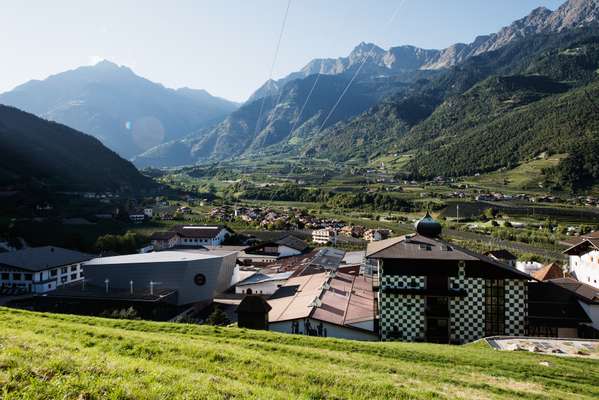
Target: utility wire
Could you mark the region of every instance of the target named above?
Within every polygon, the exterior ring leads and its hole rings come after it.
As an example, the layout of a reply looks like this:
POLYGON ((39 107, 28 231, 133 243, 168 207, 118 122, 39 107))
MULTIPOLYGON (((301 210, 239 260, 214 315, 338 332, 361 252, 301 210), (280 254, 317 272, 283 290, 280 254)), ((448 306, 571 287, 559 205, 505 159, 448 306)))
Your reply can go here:
MULTIPOLYGON (((319 129, 316 133, 317 134, 322 130, 341 102, 343 98, 348 91, 355 80, 361 71, 367 60, 371 57, 375 47, 374 43, 371 44, 370 50, 366 56, 362 61, 354 74, 344 89, 336 102, 326 117, 323 121, 319 129)), ((393 23, 405 1, 406 0, 402 0, 389 20, 386 25, 385 32, 391 25, 393 23)))
MULTIPOLYGON (((268 80, 267 82, 271 82, 274 70, 278 56, 282 39, 284 33, 288 15, 291 3, 291 0, 288 0, 287 5, 278 38, 273 59, 270 70, 268 80)), ((263 96, 261 104, 258 118, 256 122, 255 132, 254 136, 258 133, 260 126, 261 121, 264 108, 265 101, 267 96, 263 96)), ((280 100, 280 93, 279 98, 280 100)))

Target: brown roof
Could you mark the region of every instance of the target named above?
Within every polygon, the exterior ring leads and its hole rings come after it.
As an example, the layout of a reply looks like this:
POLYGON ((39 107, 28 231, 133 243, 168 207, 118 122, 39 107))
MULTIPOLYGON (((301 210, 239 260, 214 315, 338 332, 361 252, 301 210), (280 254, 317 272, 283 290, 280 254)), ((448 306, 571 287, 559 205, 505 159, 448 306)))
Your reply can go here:
POLYGON ((305 318, 311 318, 337 325, 350 327, 354 324, 375 319, 375 297, 372 287, 372 282, 370 278, 341 273, 338 272, 332 275, 328 273, 322 273, 305 276, 294 277, 288 280, 286 284, 277 291, 269 301, 272 308, 269 314, 269 323, 305 318))
POLYGON ((484 253, 484 255, 489 256, 491 256, 497 259, 504 260, 517 260, 517 257, 513 254, 507 250, 503 249, 499 249, 501 250, 495 250, 484 253))
POLYGON ((418 260, 453 261, 479 261, 489 266, 498 268, 520 277, 530 279, 529 275, 498 261, 486 256, 477 254, 466 249, 455 245, 438 238, 431 238, 416 234, 403 236, 369 244, 367 250, 367 257, 375 259, 418 260))
POLYGON ((588 303, 592 303, 599 304, 599 289, 581 282, 573 278, 559 278, 557 279, 551 279, 550 282, 558 285, 572 292, 578 296, 582 300, 588 303))
POLYGON ((431 238, 419 235, 405 236, 373 243, 375 246, 368 245, 367 253, 367 257, 385 259, 420 259, 443 260, 476 260, 479 258, 458 249, 452 245, 439 239, 431 238))
POLYGON ((241 312, 250 313, 268 313, 272 308, 268 303, 262 296, 256 295, 247 295, 239 304, 236 310, 237 313, 241 312))
POLYGON ((564 278, 564 272, 560 265, 556 263, 551 263, 532 273, 531 275, 536 279, 543 281, 553 279, 564 278))
POLYGON ((597 249, 599 249, 599 239, 593 238, 585 238, 587 239, 582 239, 578 243, 567 249, 562 253, 570 255, 576 254, 580 254, 580 251, 589 247, 593 247, 597 249))
POLYGON ((173 231, 185 238, 196 238, 211 239, 217 236, 224 227, 222 226, 213 226, 191 225, 178 225, 173 228, 173 231))

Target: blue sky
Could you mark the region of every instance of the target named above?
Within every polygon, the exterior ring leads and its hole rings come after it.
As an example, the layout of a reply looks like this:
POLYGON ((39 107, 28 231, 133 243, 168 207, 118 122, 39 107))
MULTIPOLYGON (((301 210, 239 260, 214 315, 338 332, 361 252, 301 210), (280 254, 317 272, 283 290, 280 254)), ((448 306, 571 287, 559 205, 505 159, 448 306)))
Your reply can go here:
MULTIPOLYGON (((213 94, 242 102, 268 77, 287 0, 215 1, 184 0, 162 1, 105 0, 101 1, 51 0, 23 0, 3 6, 0 15, 0 49, 2 56, 0 67, 0 93, 31 79, 43 79, 49 75, 104 59, 131 67, 137 74, 170 87, 204 88, 213 94)), ((494 32, 541 5, 555 10, 563 0, 404 0, 292 0, 286 27, 274 73, 275 79, 300 68, 313 58, 345 56, 361 41, 373 42, 384 48, 405 44, 429 48, 443 48, 457 42, 470 42, 478 35, 494 32), (390 25, 390 17, 401 3, 397 16, 390 25)))

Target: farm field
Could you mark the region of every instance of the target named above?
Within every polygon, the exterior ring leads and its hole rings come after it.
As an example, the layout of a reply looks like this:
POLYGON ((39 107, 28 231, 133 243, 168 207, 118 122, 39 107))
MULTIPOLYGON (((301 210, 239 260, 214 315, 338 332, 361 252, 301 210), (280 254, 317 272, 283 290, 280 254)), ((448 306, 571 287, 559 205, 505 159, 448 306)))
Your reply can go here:
POLYGON ((369 343, 279 334, 232 328, 108 319, 37 313, 0 307, 0 399, 165 399, 193 398, 234 399, 258 398, 265 399, 412 399, 453 398, 590 399, 599 397, 599 362, 588 359, 557 357, 518 352, 499 352, 479 343, 460 347, 433 344, 369 343))

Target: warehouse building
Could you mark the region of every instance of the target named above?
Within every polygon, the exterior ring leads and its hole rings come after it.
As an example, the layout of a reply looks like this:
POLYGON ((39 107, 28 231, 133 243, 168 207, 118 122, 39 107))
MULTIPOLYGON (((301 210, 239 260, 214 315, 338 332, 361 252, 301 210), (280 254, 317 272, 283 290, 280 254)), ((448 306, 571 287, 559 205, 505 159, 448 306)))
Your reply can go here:
POLYGON ((96 258, 83 264, 85 279, 75 285, 71 285, 51 294, 53 298, 70 298, 109 301, 120 301, 124 303, 147 302, 164 302, 178 306, 211 302, 215 294, 228 290, 236 261, 236 252, 164 251, 160 252, 109 257, 96 258))

